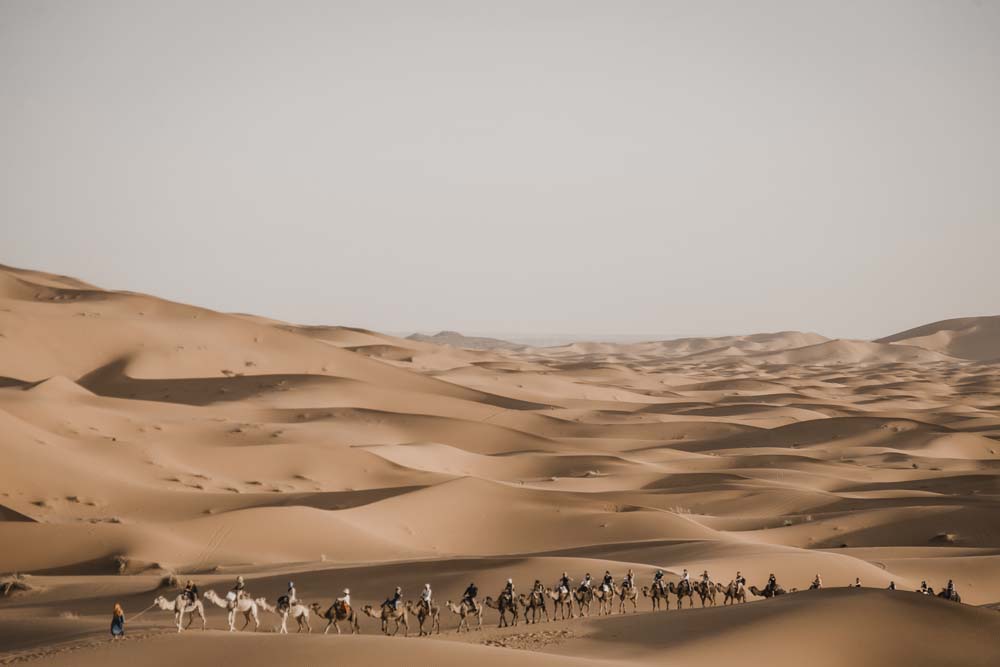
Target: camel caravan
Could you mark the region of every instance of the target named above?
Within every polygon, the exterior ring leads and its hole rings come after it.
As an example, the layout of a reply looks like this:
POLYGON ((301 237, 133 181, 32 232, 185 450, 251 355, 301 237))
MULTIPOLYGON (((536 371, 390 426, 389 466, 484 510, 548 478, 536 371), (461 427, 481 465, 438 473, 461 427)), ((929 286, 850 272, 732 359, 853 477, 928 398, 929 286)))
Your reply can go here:
MULTIPOLYGON (((537 578, 528 593, 517 593, 511 578, 496 597, 486 596, 480 603, 478 588, 472 582, 457 603, 449 599, 443 606, 458 620, 457 633, 482 629, 484 610, 488 608, 497 611, 498 628, 586 617, 593 611, 600 616, 638 612, 639 595, 650 601, 652 611, 669 610, 672 597, 678 610, 693 606, 696 596, 702 607, 746 603, 748 591, 754 597, 771 598, 799 590, 782 588, 772 573, 764 587, 750 586, 740 572, 727 584, 712 581, 707 571, 693 581, 685 568, 678 581, 666 581, 663 570, 656 571, 650 584, 637 587, 631 568, 619 584, 608 570, 599 584, 587 573, 577 586, 564 571, 554 587, 546 587, 537 578)), ((253 598, 247 593, 244 579, 241 575, 234 586, 224 597, 209 589, 199 598, 197 587, 191 580, 174 600, 159 595, 152 604, 162 610, 173 612, 178 633, 189 628, 195 617, 200 618, 202 630, 207 628, 204 600, 226 611, 228 630, 235 633, 238 621, 242 616, 241 632, 252 623, 255 631, 260 628, 260 615, 265 612, 278 616, 277 632, 287 635, 289 618, 296 622, 296 632, 312 632, 311 617, 326 621, 324 635, 332 628, 340 635, 342 623, 353 634, 360 634, 359 617, 363 615, 379 621, 381 633, 410 635, 411 619, 416 621, 417 635, 424 636, 441 632, 441 606, 434 602, 430 584, 425 584, 418 600, 403 601, 401 586, 378 607, 364 605, 359 609, 352 606, 348 588, 327 607, 315 602, 308 604, 298 599, 293 582, 289 582, 286 594, 278 597, 274 606, 263 597, 253 598)), ((956 602, 962 602, 952 580, 935 595, 956 602)), ((932 596, 936 593, 923 581, 917 592, 932 596)), ((824 587, 818 573, 808 589, 813 590, 824 587)), ((860 578, 850 588, 862 588, 860 578)), ((895 583, 890 581, 889 590, 896 590, 895 583)))

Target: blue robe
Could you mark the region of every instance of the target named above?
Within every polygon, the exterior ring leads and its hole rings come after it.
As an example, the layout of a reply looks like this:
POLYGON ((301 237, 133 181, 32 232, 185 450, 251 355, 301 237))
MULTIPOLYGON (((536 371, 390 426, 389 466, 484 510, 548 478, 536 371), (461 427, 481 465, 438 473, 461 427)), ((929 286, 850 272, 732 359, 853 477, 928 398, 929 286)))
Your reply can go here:
POLYGON ((114 615, 111 624, 111 635, 114 637, 119 637, 124 635, 124 616, 114 615))

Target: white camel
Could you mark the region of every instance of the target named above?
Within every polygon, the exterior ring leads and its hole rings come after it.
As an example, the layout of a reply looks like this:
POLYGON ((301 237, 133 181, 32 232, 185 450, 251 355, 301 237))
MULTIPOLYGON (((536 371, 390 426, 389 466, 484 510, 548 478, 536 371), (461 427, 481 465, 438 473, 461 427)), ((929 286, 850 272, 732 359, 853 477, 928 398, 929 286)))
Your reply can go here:
POLYGON ((287 623, 289 616, 296 620, 298 627, 297 632, 301 632, 304 626, 309 634, 311 633, 310 614, 309 608, 299 602, 296 602, 290 605, 281 605, 277 607, 271 606, 264 597, 254 599, 258 607, 268 612, 278 615, 281 619, 280 634, 288 634, 287 623))
POLYGON ((219 597, 212 589, 204 593, 204 598, 221 608, 227 609, 228 613, 227 619, 230 632, 235 631, 235 619, 238 612, 243 614, 245 620, 244 624, 240 629, 241 631, 246 628, 252 618, 255 624, 254 631, 259 630, 258 604, 253 600, 248 598, 241 598, 237 601, 231 599, 219 597))
POLYGON ((178 632, 189 627, 196 613, 201 619, 203 631, 206 626, 206 620, 203 603, 197 599, 192 603, 186 603, 186 599, 184 595, 178 595, 176 599, 172 601, 168 600, 163 596, 159 596, 154 600, 154 604, 162 610, 174 612, 175 622, 177 626, 178 632), (187 625, 183 625, 183 618, 185 613, 189 614, 187 625))

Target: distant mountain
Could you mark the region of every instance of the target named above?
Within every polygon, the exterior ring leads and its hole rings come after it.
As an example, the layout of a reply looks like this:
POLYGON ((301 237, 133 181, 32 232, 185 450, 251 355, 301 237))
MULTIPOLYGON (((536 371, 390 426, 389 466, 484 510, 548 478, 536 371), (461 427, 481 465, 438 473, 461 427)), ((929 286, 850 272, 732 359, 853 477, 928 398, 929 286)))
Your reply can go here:
POLYGON ((442 331, 433 335, 428 335, 417 333, 407 336, 407 340, 443 345, 447 345, 458 348, 481 350, 499 349, 510 350, 520 350, 526 346, 495 338, 466 336, 456 331, 442 331))
POLYGON ((960 318, 938 321, 878 339, 877 343, 905 344, 939 352, 958 358, 980 361, 996 359, 1000 358, 1000 315, 960 318))

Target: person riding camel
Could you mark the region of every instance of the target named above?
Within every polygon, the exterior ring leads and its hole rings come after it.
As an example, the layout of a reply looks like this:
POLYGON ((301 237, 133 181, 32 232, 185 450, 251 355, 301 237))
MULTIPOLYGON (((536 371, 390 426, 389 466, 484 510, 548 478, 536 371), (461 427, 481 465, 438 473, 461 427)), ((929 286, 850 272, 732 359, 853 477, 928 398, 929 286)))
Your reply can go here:
POLYGON ((811 587, 814 589, 822 589, 822 582, 821 577, 818 572, 815 577, 811 587))
POLYGON ((681 578, 681 586, 687 590, 691 590, 691 586, 690 577, 687 569, 685 568, 682 573, 681 578))
POLYGON ((659 589, 661 593, 665 593, 665 586, 663 581, 664 573, 662 570, 658 569, 654 575, 653 583, 653 587, 659 589))
POLYGON ((861 588, 862 586, 861 582, 859 577, 856 577, 856 580, 853 586, 855 588, 861 588))
POLYGON ((584 578, 581 582, 579 588, 579 592, 583 593, 587 591, 591 588, 592 584, 591 576, 589 572, 586 573, 584 578))
POLYGON ((954 584, 952 579, 949 579, 946 590, 946 599, 950 600, 954 598, 955 590, 954 584))
POLYGON ((896 591, 896 587, 894 581, 890 581, 889 585, 887 589, 888 590, 896 591))
POLYGON ((424 607, 429 614, 432 600, 432 592, 431 587, 429 583, 425 583, 423 591, 422 589, 420 602, 424 607))
POLYGON ((390 607, 393 611, 397 611, 402 597, 402 590, 400 586, 397 586, 392 597, 384 601, 382 605, 383 608, 390 607))
POLYGON ((535 594, 540 594, 538 593, 544 594, 545 588, 538 578, 536 579, 532 587, 532 593, 535 594))
POLYGON ((703 587, 710 586, 711 582, 708 571, 704 570, 701 576, 701 583, 703 587))
POLYGON ((478 613, 478 607, 476 599, 478 595, 478 589, 474 583, 475 582, 471 582, 463 594, 463 602, 467 604, 474 613, 478 613))
POLYGON ((182 593, 183 598, 189 603, 193 604, 197 601, 198 593, 198 589, 192 580, 187 580, 185 587, 182 593))
POLYGON ((921 582, 921 584, 920 588, 918 592, 919 592, 926 595, 930 594, 930 591, 925 580, 921 582))
POLYGON ((509 603, 513 604, 514 599, 515 595, 515 589, 512 578, 508 578, 504 589, 502 593, 503 596, 507 597, 509 603))
POLYGON ((614 586, 614 581, 613 577, 610 572, 606 570, 602 583, 601 588, 602 591, 607 592, 612 591, 614 586))
POLYGON ((558 584, 558 589, 561 594, 566 595, 569 593, 572 580, 565 571, 563 572, 558 584))
POLYGON ((768 582, 764 590, 770 593, 773 594, 777 586, 776 579, 775 575, 772 572, 769 576, 768 582))
POLYGON ((737 571, 736 576, 734 582, 737 588, 737 592, 741 594, 744 590, 746 585, 746 578, 742 576, 740 571, 737 571))
POLYGON ((342 614, 346 616, 350 613, 350 589, 345 588, 341 597, 336 598, 335 604, 339 607, 342 614))
POLYGON ((622 581, 622 588, 627 590, 634 588, 634 574, 632 569, 630 568, 625 576, 622 581))
POLYGON ((237 581, 235 585, 231 590, 231 594, 233 605, 237 604, 242 599, 247 596, 245 581, 242 575, 237 577, 237 581))
POLYGON ((279 610, 288 610, 292 605, 298 602, 295 588, 293 582, 289 580, 286 594, 278 597, 277 602, 277 607, 279 610))

